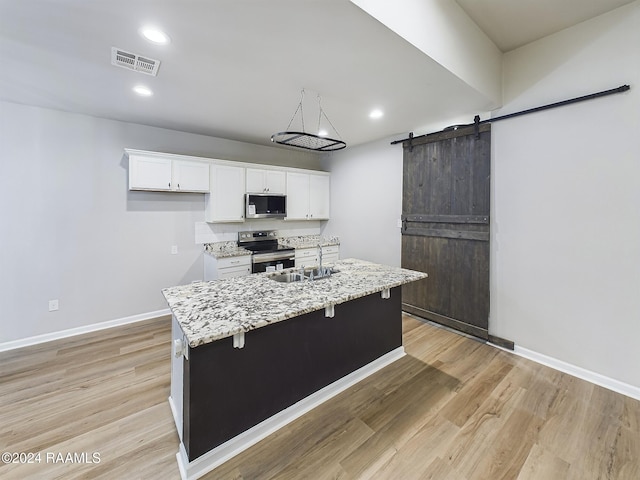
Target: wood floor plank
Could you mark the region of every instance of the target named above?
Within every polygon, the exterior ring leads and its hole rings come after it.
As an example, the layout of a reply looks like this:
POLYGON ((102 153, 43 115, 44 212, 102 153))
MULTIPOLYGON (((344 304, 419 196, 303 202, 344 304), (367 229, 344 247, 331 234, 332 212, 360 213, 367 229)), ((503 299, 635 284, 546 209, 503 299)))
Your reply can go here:
MULTIPOLYGON (((640 402, 406 315, 403 319, 403 334, 406 356, 321 405, 206 475, 204 479, 229 480, 355 479, 462 480, 508 479, 527 480, 636 480, 640 478, 640 402)), ((175 456, 179 442, 168 403, 170 376, 170 323, 168 317, 0 353, 0 450, 11 452, 100 452, 100 463, 0 464, 0 479, 79 479, 148 478, 180 479, 175 456)))
POLYGON ((570 464, 557 456, 553 452, 546 449, 538 444, 534 444, 530 451, 528 456, 517 477, 517 480, 557 479, 567 479, 570 464))
MULTIPOLYGON (((372 479, 392 479, 399 478, 410 479, 427 478, 434 467, 433 462, 441 463, 440 456, 447 453, 446 447, 459 431, 459 428, 440 415, 435 414, 420 428, 415 435, 408 440, 385 465, 372 475, 372 479)), ((447 465, 446 470, 452 472, 454 470, 447 465)))

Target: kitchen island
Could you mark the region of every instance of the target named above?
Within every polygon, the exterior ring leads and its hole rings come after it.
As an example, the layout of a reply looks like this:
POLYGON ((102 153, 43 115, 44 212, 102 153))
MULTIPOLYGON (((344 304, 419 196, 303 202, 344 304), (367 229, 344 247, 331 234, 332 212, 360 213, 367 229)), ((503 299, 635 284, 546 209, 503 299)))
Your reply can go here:
POLYGON ((172 380, 170 402, 181 442, 177 458, 182 478, 197 478, 301 415, 379 369, 403 356, 401 318, 401 285, 425 278, 424 273, 347 258, 335 264, 336 274, 319 280, 284 283, 270 278, 280 273, 265 273, 210 282, 201 282, 164 289, 163 293, 173 313, 173 343, 172 380))

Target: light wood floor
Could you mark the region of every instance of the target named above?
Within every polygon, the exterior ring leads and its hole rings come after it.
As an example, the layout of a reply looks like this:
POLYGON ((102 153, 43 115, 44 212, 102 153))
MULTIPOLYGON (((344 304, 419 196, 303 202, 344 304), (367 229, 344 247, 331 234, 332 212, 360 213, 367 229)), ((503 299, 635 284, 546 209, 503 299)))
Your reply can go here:
MULTIPOLYGON (((436 479, 467 480, 640 479, 640 402, 407 316, 403 319, 407 356, 312 411, 207 475, 205 479, 436 479)), ((175 455, 179 445, 168 404, 170 373, 170 321, 166 318, 0 354, 0 452, 41 452, 41 463, 0 465, 0 478, 179 479, 175 455), (46 452, 55 455, 99 453, 100 463, 47 463, 46 452)))

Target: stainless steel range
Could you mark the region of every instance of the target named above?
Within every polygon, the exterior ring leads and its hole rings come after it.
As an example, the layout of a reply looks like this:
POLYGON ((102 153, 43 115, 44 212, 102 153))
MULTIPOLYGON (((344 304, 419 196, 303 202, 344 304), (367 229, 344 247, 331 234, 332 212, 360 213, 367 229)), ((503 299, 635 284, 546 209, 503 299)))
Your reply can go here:
POLYGON ((253 252, 252 257, 252 273, 279 270, 295 266, 295 249, 292 247, 286 247, 278 244, 278 238, 277 231, 272 230, 268 231, 247 231, 238 233, 238 246, 242 247, 253 252))

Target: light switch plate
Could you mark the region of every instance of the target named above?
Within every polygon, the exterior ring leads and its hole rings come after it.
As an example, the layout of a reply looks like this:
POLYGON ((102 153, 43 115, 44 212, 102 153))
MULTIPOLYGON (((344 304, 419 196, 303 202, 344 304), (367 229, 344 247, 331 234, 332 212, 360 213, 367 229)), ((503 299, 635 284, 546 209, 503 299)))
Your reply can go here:
POLYGON ((171 254, 174 255, 178 254, 178 247, 175 245, 171 247, 171 254))
POLYGON ((49 312, 56 311, 59 309, 59 303, 58 299, 54 299, 49 301, 49 312))

